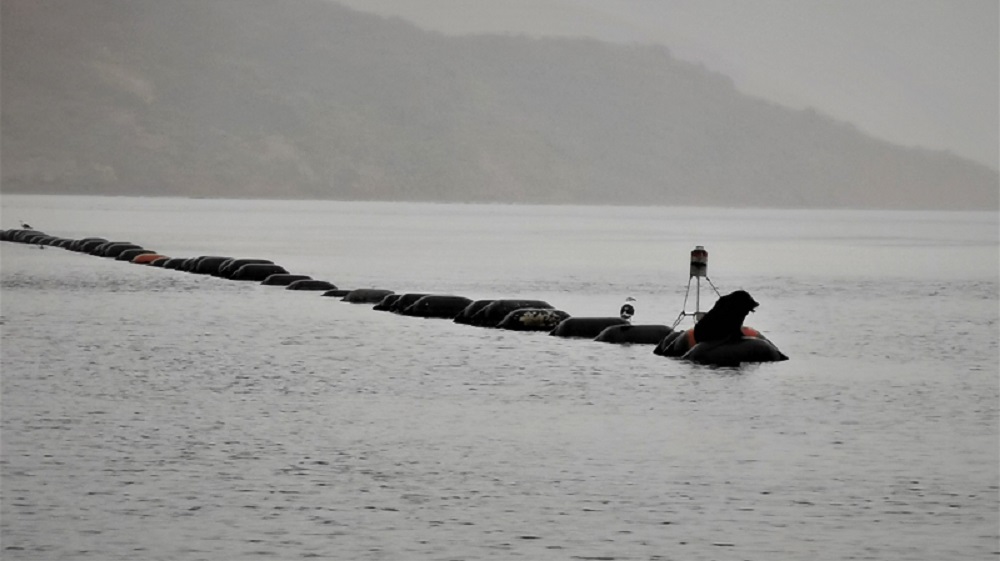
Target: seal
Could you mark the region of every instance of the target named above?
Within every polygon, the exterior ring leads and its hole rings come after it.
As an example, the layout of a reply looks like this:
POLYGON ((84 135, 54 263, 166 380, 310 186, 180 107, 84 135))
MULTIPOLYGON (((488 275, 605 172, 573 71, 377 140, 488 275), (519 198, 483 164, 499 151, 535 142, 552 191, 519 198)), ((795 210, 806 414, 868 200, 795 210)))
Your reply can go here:
POLYGON ((759 305, 746 291, 738 290, 719 298, 713 306, 696 324, 694 328, 694 337, 696 341, 701 342, 738 338, 743 335, 741 329, 747 315, 755 310, 759 305))
POLYGON ((654 349, 654 353, 705 365, 734 367, 746 363, 782 361, 789 359, 776 346, 758 331, 742 324, 748 314, 754 311, 759 305, 747 292, 740 290, 721 297, 709 311, 696 323, 695 327, 666 338, 654 349))
POLYGON ((731 339, 736 340, 746 335, 755 336, 760 334, 751 328, 744 329, 743 323, 747 315, 755 310, 759 305, 746 291, 738 290, 719 298, 710 310, 698 320, 693 329, 677 332, 659 343, 654 350, 654 354, 672 357, 681 357, 699 342, 716 341, 731 339))

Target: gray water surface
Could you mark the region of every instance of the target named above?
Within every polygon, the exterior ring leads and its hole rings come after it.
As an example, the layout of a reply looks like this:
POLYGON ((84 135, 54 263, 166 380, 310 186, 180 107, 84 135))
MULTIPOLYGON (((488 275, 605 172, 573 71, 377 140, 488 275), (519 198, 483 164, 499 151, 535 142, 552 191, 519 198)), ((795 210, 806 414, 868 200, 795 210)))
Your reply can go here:
POLYGON ((903 213, 241 201, 3 196, 2 225, 14 228, 19 217, 54 235, 123 238, 176 257, 209 254, 270 258, 292 270, 344 286, 461 294, 472 298, 539 297, 574 315, 613 315, 625 295, 638 298, 637 322, 673 323, 685 296, 688 251, 697 243, 708 247, 710 277, 723 292, 743 288, 762 304, 746 323, 764 331, 792 360, 733 369, 705 368, 655 356, 650 349, 454 325, 448 321, 403 317, 310 294, 140 266, 54 249, 2 243, 2 429, 0 447, 0 551, 3 559, 685 559, 990 559, 998 553, 998 302, 996 213, 903 213))

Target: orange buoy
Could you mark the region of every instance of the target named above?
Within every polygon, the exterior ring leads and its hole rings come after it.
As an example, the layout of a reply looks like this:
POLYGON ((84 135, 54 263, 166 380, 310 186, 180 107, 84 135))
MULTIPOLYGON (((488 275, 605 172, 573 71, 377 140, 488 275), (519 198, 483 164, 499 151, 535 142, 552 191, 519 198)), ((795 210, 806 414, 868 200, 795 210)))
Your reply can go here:
POLYGON ((145 254, 136 256, 131 262, 135 264, 147 264, 155 260, 160 259, 166 257, 166 256, 158 254, 152 253, 154 254, 145 254))

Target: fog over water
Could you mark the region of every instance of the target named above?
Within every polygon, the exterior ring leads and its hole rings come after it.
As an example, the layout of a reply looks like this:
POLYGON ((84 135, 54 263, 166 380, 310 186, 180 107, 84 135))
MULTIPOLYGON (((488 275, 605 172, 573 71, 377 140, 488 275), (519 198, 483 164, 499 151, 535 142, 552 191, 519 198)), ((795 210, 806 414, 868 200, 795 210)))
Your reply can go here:
POLYGON ((673 323, 684 298, 690 250, 699 243, 709 250, 709 276, 723 293, 745 288, 762 304, 746 322, 766 333, 791 360, 736 369, 711 369, 655 356, 647 346, 622 346, 458 325, 449 321, 404 317, 319 296, 7 242, 0 244, 2 301, 0 523, 4 559, 623 559, 985 559, 998 553, 998 226, 996 213, 727 210, 668 208, 307 202, 4 196, 0 224, 7 229, 22 219, 55 236, 127 239, 171 256, 220 255, 262 257, 339 286, 447 293, 477 298, 541 298, 574 315, 614 315, 625 295, 637 298, 636 323, 673 323))
POLYGON ((484 33, 520 33, 538 36, 586 36, 608 41, 665 44, 677 57, 703 64, 734 79, 740 90, 793 107, 810 107, 852 123, 871 134, 904 145, 950 150, 998 170, 998 96, 1000 85, 1000 6, 993 0, 950 2, 946 0, 848 0, 839 2, 764 0, 672 0, 663 3, 638 0, 521 0, 494 2, 487 0, 337 0, 360 10, 401 17, 425 28, 453 34, 484 33))
MULTIPOLYGON (((542 0, 534 10, 518 11, 524 4, 491 3, 488 11, 469 13, 479 2, 462 3, 449 22, 484 22, 499 11, 539 25, 535 35, 489 35, 369 13, 382 3, 351 8, 325 0, 278 4, 266 1, 6 0, 2 5, 2 179, 4 193, 36 194, 560 204, 615 204, 712 207, 985 210, 1000 208, 1000 177, 997 170, 997 5, 976 2, 705 2, 587 4, 593 20, 627 33, 615 38, 596 33, 555 37, 543 33, 545 24, 584 9, 542 0), (701 48, 714 49, 722 64, 694 56, 701 48), (528 17, 545 6, 553 10, 545 18, 528 17)), ((434 1, 404 4, 440 14, 434 1)))

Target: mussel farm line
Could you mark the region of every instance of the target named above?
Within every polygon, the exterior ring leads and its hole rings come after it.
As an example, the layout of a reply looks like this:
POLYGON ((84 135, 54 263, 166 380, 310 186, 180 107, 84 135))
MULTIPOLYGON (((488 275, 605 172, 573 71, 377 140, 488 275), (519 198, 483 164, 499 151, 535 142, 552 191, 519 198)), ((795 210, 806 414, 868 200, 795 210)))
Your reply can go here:
MULTIPOLYGON (((23 228, 0 231, 0 241, 47 247, 58 247, 71 251, 148 266, 213 276, 235 281, 252 281, 271 286, 282 286, 288 290, 311 291, 349 303, 373 305, 373 309, 415 317, 449 319, 456 323, 474 326, 519 331, 545 331, 554 336, 584 338, 610 343, 654 345, 656 354, 710 365, 737 366, 744 362, 765 362, 788 359, 753 329, 762 341, 753 346, 754 352, 745 356, 724 351, 726 345, 716 341, 700 343, 699 346, 712 345, 708 352, 692 353, 686 347, 684 354, 663 350, 680 348, 673 342, 691 340, 690 350, 694 350, 693 330, 677 332, 667 325, 633 325, 623 317, 573 317, 544 301, 515 299, 472 300, 461 296, 419 293, 397 293, 393 290, 372 288, 342 289, 330 282, 292 273, 270 260, 209 255, 186 258, 170 257, 127 241, 115 241, 100 237, 73 239, 53 236, 37 230, 23 228)), ((732 345, 741 350, 748 345, 732 345)))

